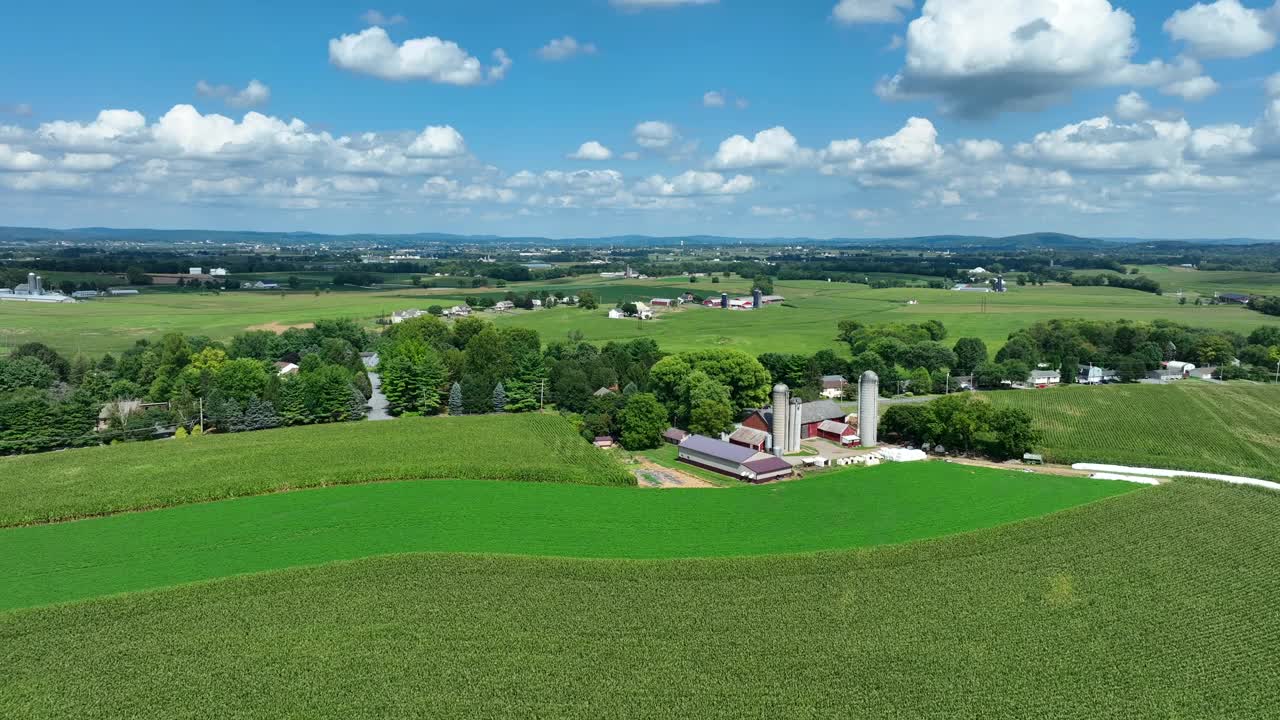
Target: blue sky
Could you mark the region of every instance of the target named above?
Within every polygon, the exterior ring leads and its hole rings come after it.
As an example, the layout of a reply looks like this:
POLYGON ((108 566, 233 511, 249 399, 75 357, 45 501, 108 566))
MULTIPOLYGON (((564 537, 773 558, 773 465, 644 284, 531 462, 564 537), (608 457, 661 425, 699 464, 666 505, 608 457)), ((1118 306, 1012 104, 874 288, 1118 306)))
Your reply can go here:
POLYGON ((159 2, 131 2, 127 9, 86 2, 46 2, 8 10, 0 39, 0 224, 59 226, 94 225, 377 232, 434 231, 562 236, 701 233, 755 236, 883 236, 940 233, 1007 234, 1039 229, 1112 236, 1275 236, 1280 203, 1280 6, 1269 0, 1162 1, 1144 0, 564 0, 554 3, 472 0, 397 5, 220 2, 192 9, 159 2))

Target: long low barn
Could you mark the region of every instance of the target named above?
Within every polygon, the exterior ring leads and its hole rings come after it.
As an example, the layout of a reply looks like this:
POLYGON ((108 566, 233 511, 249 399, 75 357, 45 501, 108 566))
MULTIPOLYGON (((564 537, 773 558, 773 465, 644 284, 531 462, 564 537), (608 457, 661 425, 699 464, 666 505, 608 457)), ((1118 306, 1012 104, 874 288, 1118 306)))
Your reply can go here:
POLYGON ((760 483, 791 476, 792 466, 782 459, 754 449, 700 435, 691 435, 679 444, 678 451, 679 460, 693 465, 752 483, 760 483))

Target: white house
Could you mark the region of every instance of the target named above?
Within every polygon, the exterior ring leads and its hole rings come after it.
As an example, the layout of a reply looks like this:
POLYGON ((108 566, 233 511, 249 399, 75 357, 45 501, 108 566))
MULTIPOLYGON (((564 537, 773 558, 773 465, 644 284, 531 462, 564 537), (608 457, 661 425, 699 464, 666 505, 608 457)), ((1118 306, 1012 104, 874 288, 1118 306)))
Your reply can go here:
POLYGON ((1061 384, 1061 375, 1059 370, 1036 370, 1031 372, 1029 381, 1031 385, 1037 388, 1045 388, 1061 384))
POLYGON ((611 319, 622 319, 626 317, 622 310, 617 308, 613 308, 608 311, 608 317, 611 319))
POLYGON ((636 314, 640 319, 645 320, 652 319, 653 315, 651 308, 646 304, 638 301, 635 305, 637 310, 636 314))
POLYGON ((391 320, 392 324, 399 324, 407 320, 417 318, 425 314, 424 311, 417 309, 408 309, 410 310, 394 311, 391 320))
POLYGON ((227 276, 228 272, 226 268, 210 268, 209 275, 216 277, 223 277, 227 276))

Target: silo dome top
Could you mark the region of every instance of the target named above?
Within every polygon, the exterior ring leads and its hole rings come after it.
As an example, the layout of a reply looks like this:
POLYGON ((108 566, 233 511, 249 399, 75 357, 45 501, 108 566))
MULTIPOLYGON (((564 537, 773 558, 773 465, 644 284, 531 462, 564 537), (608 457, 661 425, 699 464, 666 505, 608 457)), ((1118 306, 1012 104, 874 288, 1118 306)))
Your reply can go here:
POLYGON ((777 383, 773 388, 773 393, 785 393, 789 391, 788 386, 782 383, 777 383))
POLYGON ((879 381, 878 375, 874 371, 868 370, 863 373, 861 377, 861 381, 879 381))

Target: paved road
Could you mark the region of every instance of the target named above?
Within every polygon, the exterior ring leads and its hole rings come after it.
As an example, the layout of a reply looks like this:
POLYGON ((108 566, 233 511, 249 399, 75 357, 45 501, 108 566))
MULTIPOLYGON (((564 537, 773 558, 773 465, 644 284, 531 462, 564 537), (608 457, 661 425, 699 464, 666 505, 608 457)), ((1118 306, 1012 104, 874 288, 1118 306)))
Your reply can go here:
POLYGON ((367 369, 372 388, 372 394, 369 401, 368 421, 382 421, 394 419, 388 412, 388 400, 381 390, 381 377, 375 372, 378 362, 377 355, 363 357, 362 359, 367 369))

